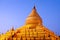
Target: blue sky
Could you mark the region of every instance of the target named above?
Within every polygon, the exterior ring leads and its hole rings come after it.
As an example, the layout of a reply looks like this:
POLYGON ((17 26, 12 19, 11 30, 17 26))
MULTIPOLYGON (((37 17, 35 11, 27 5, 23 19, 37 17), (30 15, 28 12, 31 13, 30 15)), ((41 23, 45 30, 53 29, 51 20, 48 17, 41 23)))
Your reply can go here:
POLYGON ((32 9, 34 6, 35 4, 38 14, 42 17, 43 23, 43 25, 47 28, 54 32, 55 34, 60 35, 60 0, 0 0, 0 33, 5 33, 8 29, 9 31, 12 27, 13 25, 15 29, 23 25, 24 25, 26 17, 29 15, 32 10, 32 9))

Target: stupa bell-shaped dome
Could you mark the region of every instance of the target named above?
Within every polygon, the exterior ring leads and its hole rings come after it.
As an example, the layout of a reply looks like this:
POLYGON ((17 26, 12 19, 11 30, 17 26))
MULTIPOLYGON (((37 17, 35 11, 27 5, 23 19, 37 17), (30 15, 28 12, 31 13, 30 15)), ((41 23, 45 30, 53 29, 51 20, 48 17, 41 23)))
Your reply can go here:
POLYGON ((34 8, 33 8, 31 13, 29 15, 26 20, 26 24, 42 24, 42 19, 41 18, 36 11, 35 5, 34 8))

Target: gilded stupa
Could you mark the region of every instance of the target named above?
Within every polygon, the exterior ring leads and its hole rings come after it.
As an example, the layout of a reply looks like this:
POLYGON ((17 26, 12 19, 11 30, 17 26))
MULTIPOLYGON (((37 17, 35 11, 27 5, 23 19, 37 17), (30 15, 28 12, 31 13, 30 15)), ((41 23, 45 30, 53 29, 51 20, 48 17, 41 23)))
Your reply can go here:
POLYGON ((55 34, 53 34, 55 33, 46 28, 43 24, 42 19, 37 12, 35 6, 34 7, 32 10, 32 11, 26 19, 26 21, 24 25, 19 28, 18 27, 15 31, 14 29, 15 28, 13 28, 5 33, 6 34, 1 34, 0 36, 0 40, 59 40, 59 37, 55 34))

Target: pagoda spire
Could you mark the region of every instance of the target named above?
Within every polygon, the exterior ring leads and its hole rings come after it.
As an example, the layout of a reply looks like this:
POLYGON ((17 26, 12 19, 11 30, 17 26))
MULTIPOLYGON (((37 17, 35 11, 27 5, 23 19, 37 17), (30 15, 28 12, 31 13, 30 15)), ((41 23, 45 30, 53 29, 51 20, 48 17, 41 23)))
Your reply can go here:
POLYGON ((42 20, 38 13, 37 12, 35 6, 34 6, 31 13, 29 14, 26 20, 26 24, 42 24, 42 20))
POLYGON ((36 10, 35 6, 35 4, 33 8, 34 9, 36 10))

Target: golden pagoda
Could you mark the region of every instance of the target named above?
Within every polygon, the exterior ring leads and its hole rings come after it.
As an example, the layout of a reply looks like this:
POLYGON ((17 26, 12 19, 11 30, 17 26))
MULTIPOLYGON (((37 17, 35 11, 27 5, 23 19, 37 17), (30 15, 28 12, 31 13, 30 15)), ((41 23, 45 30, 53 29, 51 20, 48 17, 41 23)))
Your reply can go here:
POLYGON ((15 31, 14 29, 15 28, 13 28, 5 33, 6 34, 1 34, 0 36, 0 40, 59 40, 59 37, 55 34, 53 34, 55 33, 51 31, 44 26, 42 22, 42 19, 38 14, 34 5, 34 9, 33 7, 32 11, 26 19, 26 21, 24 25, 19 28, 18 27, 15 31))

